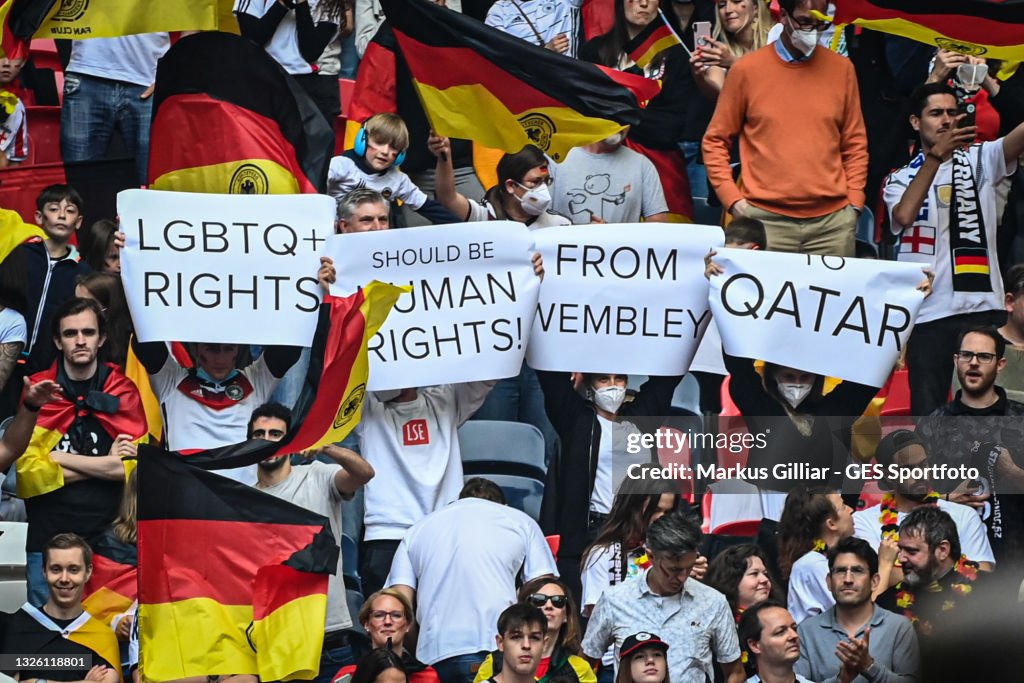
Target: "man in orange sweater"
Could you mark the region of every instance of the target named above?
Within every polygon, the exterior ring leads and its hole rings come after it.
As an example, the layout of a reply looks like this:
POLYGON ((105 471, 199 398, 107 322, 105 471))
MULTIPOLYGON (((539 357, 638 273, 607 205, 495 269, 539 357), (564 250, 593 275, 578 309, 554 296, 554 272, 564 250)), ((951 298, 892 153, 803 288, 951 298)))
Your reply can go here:
POLYGON ((856 224, 864 205, 868 162, 867 140, 856 76, 850 61, 818 45, 818 36, 829 26, 814 15, 826 11, 826 0, 779 0, 783 32, 779 40, 742 58, 730 69, 702 145, 708 176, 721 202, 734 217, 749 216, 765 223, 769 250, 853 257, 856 224), (740 183, 733 180, 729 151, 738 136, 741 165, 740 183))

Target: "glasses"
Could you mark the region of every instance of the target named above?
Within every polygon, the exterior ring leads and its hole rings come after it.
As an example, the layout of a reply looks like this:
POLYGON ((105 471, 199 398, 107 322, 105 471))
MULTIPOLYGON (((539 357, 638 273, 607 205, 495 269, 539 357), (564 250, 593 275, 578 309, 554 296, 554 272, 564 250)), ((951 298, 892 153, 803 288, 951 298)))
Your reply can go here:
POLYGON ((542 607, 549 601, 556 608, 564 608, 567 603, 567 597, 564 595, 548 595, 541 593, 536 593, 529 596, 528 600, 533 606, 542 607))
POLYGON ((393 621, 405 620, 405 614, 400 611, 386 611, 380 610, 371 612, 370 615, 371 620, 376 621, 383 621, 389 617, 393 621))
POLYGON ((535 189, 542 185, 545 185, 549 187, 553 184, 553 176, 548 175, 538 179, 526 183, 525 178, 523 183, 517 183, 521 187, 528 190, 535 189))
POLYGON ((997 357, 996 353, 980 352, 974 352, 961 350, 956 353, 956 355, 959 361, 966 363, 970 363, 976 358, 981 365, 989 364, 995 361, 997 357))
POLYGON ((790 17, 791 24, 794 24, 793 28, 797 30, 802 30, 822 32, 826 31, 832 27, 832 22, 828 21, 818 21, 796 20, 790 17))

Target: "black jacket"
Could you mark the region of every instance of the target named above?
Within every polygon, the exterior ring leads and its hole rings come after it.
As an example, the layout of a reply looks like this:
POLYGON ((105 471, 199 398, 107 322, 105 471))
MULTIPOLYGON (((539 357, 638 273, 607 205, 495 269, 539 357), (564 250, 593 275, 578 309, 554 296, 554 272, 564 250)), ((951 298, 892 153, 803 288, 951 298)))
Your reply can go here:
POLYGON ((49 368, 55 362, 57 350, 52 340, 50 327, 52 315, 61 304, 74 297, 77 276, 91 272, 91 268, 83 261, 75 248, 70 246, 67 256, 58 260, 51 260, 44 242, 31 242, 18 247, 24 256, 28 278, 28 307, 25 316, 29 339, 24 352, 28 357, 25 373, 32 374, 49 368))
MULTIPOLYGON (((561 441, 562 448, 559 456, 549 464, 541 511, 541 525, 545 534, 561 534, 559 557, 579 558, 589 542, 588 531, 589 508, 597 469, 601 430, 593 405, 574 389, 568 373, 537 371, 544 397, 546 412, 561 441)), ((620 417, 627 417, 643 431, 652 431, 660 425, 660 416, 668 415, 674 390, 682 376, 650 377, 632 398, 623 403, 618 413, 620 417)))

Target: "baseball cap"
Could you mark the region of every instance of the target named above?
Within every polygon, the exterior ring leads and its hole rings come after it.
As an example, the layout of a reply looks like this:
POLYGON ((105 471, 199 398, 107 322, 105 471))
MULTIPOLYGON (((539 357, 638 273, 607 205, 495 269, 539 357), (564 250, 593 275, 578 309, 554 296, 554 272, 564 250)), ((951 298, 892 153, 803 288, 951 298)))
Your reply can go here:
POLYGON ((624 641, 619 653, 620 661, 636 650, 647 647, 655 647, 663 651, 667 651, 669 645, 663 641, 655 634, 647 632, 639 632, 627 637, 624 641))

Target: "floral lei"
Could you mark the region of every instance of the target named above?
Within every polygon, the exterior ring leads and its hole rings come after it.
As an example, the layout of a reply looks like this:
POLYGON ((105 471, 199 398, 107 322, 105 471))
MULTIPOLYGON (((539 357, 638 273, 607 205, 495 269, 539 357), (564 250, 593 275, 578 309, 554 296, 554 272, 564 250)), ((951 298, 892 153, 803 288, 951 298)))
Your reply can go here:
MULTIPOLYGON (((971 593, 973 587, 970 584, 977 580, 978 563, 969 560, 963 554, 952 569, 961 580, 954 580, 950 585, 954 598, 958 596, 965 596, 971 593)), ((922 621, 913 613, 912 608, 915 602, 915 594, 905 589, 903 580, 895 586, 896 594, 896 605, 903 610, 903 615, 910 620, 923 635, 930 635, 934 627, 928 620, 922 621)), ((955 608, 955 599, 948 599, 943 601, 941 609, 944 613, 955 608)), ((938 592, 942 590, 936 581, 924 590, 938 592)))
MULTIPOLYGON (((881 512, 879 519, 881 526, 881 536, 883 540, 888 539, 898 542, 899 538, 898 527, 898 512, 895 505, 895 493, 888 493, 883 496, 880 504, 881 512)), ((939 494, 933 490, 929 490, 923 501, 923 504, 931 505, 936 503, 939 499, 939 494)))

